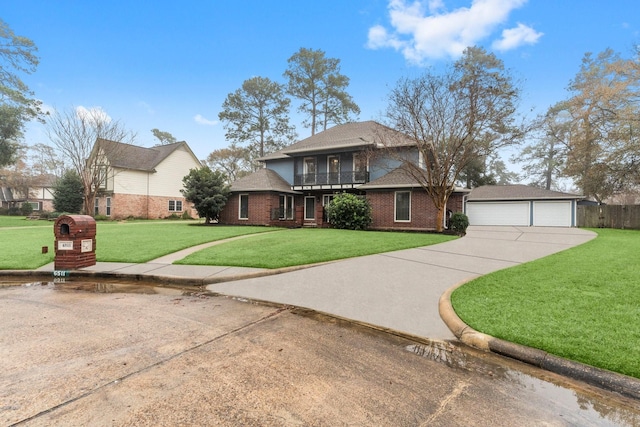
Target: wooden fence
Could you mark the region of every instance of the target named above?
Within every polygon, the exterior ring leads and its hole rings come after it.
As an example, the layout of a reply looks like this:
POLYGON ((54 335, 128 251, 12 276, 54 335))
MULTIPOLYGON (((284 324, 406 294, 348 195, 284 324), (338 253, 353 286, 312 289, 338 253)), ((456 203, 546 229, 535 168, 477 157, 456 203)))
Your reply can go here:
POLYGON ((593 206, 577 206, 577 225, 580 227, 603 228, 630 229, 640 229, 640 205, 598 205, 593 206))

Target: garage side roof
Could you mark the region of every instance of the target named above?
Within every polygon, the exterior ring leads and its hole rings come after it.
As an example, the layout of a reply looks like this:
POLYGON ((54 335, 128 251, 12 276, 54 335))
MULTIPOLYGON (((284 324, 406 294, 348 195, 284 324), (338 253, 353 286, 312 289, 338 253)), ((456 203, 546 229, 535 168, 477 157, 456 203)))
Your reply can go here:
POLYGON ((534 199, 545 200, 555 199, 560 200, 564 200, 573 199, 578 200, 585 197, 580 195, 549 190, 523 185, 488 185, 475 188, 468 194, 467 201, 477 201, 520 200, 530 200, 534 199))

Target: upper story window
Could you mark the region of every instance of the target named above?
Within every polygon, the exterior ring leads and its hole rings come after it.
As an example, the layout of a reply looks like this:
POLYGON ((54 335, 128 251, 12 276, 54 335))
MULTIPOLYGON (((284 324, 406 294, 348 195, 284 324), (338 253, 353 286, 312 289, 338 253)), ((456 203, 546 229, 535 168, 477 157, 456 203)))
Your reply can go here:
POLYGON ((311 184, 315 183, 317 169, 316 166, 316 157, 304 157, 303 162, 304 184, 311 184))

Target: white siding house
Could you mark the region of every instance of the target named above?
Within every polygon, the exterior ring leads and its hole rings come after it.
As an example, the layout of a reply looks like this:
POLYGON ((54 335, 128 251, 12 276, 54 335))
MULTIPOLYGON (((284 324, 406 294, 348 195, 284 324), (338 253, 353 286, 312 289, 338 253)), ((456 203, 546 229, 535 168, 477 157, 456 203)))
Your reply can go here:
POLYGON ((183 142, 147 148, 105 140, 98 140, 94 151, 105 158, 106 180, 99 190, 94 208, 94 215, 104 215, 117 219, 131 217, 152 219, 164 218, 173 214, 180 215, 186 212, 195 217, 196 213, 186 201, 180 191, 183 187, 182 179, 189 173, 190 169, 198 168, 202 166, 187 144, 183 142))

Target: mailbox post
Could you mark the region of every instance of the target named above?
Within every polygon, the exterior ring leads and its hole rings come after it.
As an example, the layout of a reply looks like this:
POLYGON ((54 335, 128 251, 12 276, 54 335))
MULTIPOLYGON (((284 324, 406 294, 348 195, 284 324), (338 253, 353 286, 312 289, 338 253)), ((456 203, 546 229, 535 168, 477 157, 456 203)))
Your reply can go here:
POLYGON ((96 264, 96 257, 95 253, 96 245, 96 222, 91 216, 83 215, 62 215, 56 219, 54 224, 55 246, 55 253, 54 266, 55 270, 71 270, 91 266, 96 264))

